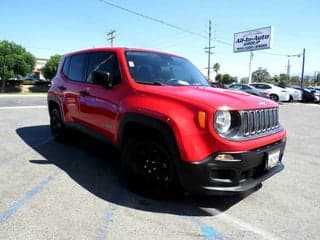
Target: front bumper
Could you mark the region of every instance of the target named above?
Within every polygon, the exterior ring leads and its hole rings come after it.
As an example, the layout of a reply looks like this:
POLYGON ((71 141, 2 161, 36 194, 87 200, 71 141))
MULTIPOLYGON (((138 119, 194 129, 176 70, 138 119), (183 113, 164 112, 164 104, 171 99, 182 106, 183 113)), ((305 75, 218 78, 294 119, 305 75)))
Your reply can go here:
POLYGON ((214 154, 202 161, 189 163, 181 160, 178 172, 181 183, 184 189, 192 193, 198 193, 211 195, 224 194, 234 194, 244 192, 253 188, 280 171, 284 169, 284 165, 282 163, 282 159, 286 143, 285 139, 280 141, 251 151, 233 153, 227 152, 222 152, 225 153, 230 154, 239 161, 220 161, 214 160, 219 153, 214 154), (269 153, 276 150, 280 150, 279 162, 276 166, 270 169, 266 168, 269 153))

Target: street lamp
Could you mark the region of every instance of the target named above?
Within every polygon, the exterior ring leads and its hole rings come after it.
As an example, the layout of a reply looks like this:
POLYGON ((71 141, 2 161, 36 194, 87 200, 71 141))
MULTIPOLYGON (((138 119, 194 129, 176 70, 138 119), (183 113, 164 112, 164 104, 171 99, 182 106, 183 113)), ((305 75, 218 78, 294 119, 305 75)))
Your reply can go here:
POLYGON ((302 54, 303 59, 302 60, 302 67, 301 78, 300 87, 303 88, 303 83, 304 73, 305 57, 305 48, 304 48, 302 53, 301 54, 287 55, 288 59, 288 64, 287 73, 289 81, 290 81, 290 76, 289 78, 290 72, 290 63, 289 58, 292 57, 300 57, 302 54))

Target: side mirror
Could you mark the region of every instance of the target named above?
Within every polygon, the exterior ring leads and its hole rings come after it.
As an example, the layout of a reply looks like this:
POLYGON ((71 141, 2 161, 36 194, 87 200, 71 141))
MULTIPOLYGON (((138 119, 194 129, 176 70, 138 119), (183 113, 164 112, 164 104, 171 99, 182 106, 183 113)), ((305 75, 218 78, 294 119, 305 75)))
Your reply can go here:
POLYGON ((112 85, 112 80, 111 76, 109 72, 99 71, 93 71, 92 74, 92 83, 95 84, 100 85, 106 88, 112 88, 113 84, 112 85))

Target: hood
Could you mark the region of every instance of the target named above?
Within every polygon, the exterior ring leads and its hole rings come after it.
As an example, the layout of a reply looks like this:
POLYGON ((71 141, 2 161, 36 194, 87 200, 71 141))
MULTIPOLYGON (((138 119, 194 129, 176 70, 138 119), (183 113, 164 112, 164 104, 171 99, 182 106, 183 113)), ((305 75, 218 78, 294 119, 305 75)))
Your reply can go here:
POLYGON ((161 97, 172 98, 184 102, 188 102, 194 104, 206 105, 215 109, 245 110, 267 108, 279 106, 275 102, 265 98, 259 97, 249 94, 243 92, 235 91, 224 89, 208 87, 198 86, 159 86, 145 85, 144 90, 151 94, 161 95, 161 97))

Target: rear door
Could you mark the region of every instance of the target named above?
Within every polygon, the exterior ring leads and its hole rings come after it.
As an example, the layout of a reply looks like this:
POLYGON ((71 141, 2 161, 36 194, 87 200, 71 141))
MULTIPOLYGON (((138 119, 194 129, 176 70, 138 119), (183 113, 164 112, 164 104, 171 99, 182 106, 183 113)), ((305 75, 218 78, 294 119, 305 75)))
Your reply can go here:
POLYGON ((79 110, 79 99, 81 88, 82 90, 85 83, 85 70, 87 62, 86 55, 84 54, 75 54, 77 55, 68 56, 65 61, 63 69, 64 79, 63 83, 58 88, 63 92, 65 105, 66 105, 65 118, 66 116, 67 121, 81 122, 79 110))

